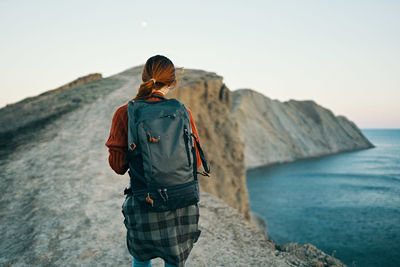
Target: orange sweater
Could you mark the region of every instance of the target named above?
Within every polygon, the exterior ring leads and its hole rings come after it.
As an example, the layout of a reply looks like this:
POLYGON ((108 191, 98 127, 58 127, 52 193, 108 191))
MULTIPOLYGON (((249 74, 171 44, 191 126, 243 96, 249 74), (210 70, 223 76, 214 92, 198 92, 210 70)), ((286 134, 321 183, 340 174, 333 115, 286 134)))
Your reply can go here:
MULTIPOLYGON (((105 144, 109 149, 109 156, 108 160, 111 167, 116 173, 121 175, 125 174, 129 167, 127 163, 125 163, 124 159, 126 154, 128 150, 128 117, 127 110, 128 104, 125 104, 116 110, 113 116, 109 138, 105 144)), ((190 121, 193 133, 198 141, 199 141, 198 133, 191 113, 189 109, 187 108, 190 117, 190 121)), ((201 163, 200 156, 195 142, 196 153, 197 159, 197 166, 200 167, 201 163)), ((155 97, 150 97, 145 100, 154 101, 159 101, 162 99, 155 97)), ((156 92, 153 94, 158 94, 164 96, 161 92, 156 92)))

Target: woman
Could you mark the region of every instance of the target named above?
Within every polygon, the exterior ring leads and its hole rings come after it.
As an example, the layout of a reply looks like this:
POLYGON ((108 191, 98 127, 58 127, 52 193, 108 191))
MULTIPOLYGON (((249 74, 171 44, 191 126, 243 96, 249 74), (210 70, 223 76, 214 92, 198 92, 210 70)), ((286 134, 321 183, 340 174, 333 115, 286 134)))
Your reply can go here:
MULTIPOLYGON (((133 266, 151 266, 151 259, 161 257, 165 262, 165 266, 184 266, 191 251, 201 232, 198 228, 199 214, 199 208, 197 204, 174 210, 158 212, 149 211, 140 204, 131 194, 127 194, 126 198, 122 206, 122 212, 125 218, 124 223, 127 230, 126 240, 128 249, 133 258, 133 266)), ((153 95, 165 96, 172 87, 176 87, 177 83, 174 64, 165 56, 157 55, 148 59, 144 67, 142 75, 142 83, 134 100, 161 101, 161 98, 153 95)), ((116 173, 121 175, 125 174, 129 167, 125 159, 128 149, 128 116, 127 111, 128 103, 117 109, 114 114, 109 137, 106 145, 109 149, 109 164, 116 173)), ((139 189, 146 188, 145 184, 138 179, 131 179, 130 185, 132 189, 139 189)), ((195 138, 199 141, 198 132, 189 109, 190 123, 195 138)), ((196 152, 198 168, 202 163, 196 143, 194 143, 196 152)))

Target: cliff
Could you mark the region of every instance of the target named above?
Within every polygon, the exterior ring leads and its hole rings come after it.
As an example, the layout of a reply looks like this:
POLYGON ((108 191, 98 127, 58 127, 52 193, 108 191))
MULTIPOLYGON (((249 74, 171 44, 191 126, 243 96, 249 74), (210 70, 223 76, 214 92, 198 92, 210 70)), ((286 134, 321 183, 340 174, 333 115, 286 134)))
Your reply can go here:
POLYGON ((291 100, 283 102, 271 99, 259 93, 249 89, 243 89, 232 92, 234 96, 232 112, 238 122, 240 131, 241 141, 245 143, 245 162, 247 169, 275 163, 289 162, 297 159, 320 156, 348 151, 370 148, 374 147, 364 136, 355 124, 343 116, 336 116, 329 110, 311 100, 301 101, 291 100))
MULTIPOLYGON (((114 111, 134 96, 141 82, 140 76, 143 66, 138 66, 108 78, 96 80, 64 90, 58 90, 23 100, 0 110, 1 142, 8 146, 1 146, 0 161, 1 170, 0 199, 0 232, 2 239, 0 246, 0 265, 62 265, 66 262, 72 265, 129 265, 131 258, 126 248, 125 235, 121 206, 124 199, 123 190, 129 183, 128 175, 121 176, 114 173, 108 165, 108 152, 104 144, 108 136, 114 111)), ((181 88, 173 92, 193 111, 203 148, 212 164, 212 178, 205 177, 201 180, 202 192, 200 204, 201 212, 200 227, 202 234, 189 259, 188 266, 231 266, 235 265, 274 266, 344 266, 338 261, 310 245, 292 245, 278 247, 248 222, 248 201, 245 180, 244 147, 239 135, 239 126, 231 114, 233 96, 217 74, 196 70, 186 70, 181 82, 181 88), (222 198, 224 202, 205 192, 207 191, 222 198)))
POLYGON ((250 218, 249 211, 249 203, 245 177, 244 152, 244 146, 240 139, 238 125, 231 113, 233 95, 223 82, 223 78, 213 73, 207 72, 200 70, 186 70, 180 80, 180 85, 177 89, 172 91, 168 96, 180 99, 191 111, 197 126, 201 143, 207 158, 211 165, 212 178, 200 177, 200 185, 202 190, 219 197, 232 207, 236 208, 248 219, 250 218))

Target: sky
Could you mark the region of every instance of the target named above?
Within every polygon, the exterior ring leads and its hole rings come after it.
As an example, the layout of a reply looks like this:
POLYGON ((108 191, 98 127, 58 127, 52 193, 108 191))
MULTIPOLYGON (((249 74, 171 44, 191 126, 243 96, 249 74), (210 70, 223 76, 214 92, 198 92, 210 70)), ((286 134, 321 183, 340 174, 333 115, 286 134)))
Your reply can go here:
POLYGON ((173 1, 118 1, 74 1, 40 1, 1 0, 0 8, 0 107, 4 106, 58 87, 81 76, 97 72, 107 77, 146 62, 149 57, 158 54, 166 56, 178 67, 200 69, 217 73, 231 90, 249 88, 281 101, 294 100, 313 100, 337 115, 343 115, 361 128, 400 128, 400 1, 377 0, 373 1, 344 0, 242 1, 173 1))

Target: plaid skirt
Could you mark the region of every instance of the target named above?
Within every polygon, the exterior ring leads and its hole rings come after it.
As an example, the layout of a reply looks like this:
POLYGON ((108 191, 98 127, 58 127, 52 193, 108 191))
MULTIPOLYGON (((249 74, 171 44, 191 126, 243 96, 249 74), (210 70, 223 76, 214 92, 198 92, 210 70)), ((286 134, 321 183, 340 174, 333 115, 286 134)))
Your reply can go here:
POLYGON ((192 249, 194 244, 198 239, 201 232, 198 228, 199 214, 199 208, 197 204, 192 205, 174 210, 160 212, 148 211, 145 203, 140 202, 130 194, 128 194, 122 206, 122 212, 124 216, 124 223, 127 230, 126 241, 129 253, 138 260, 144 261, 159 257, 171 265, 183 266, 189 255, 192 249))

